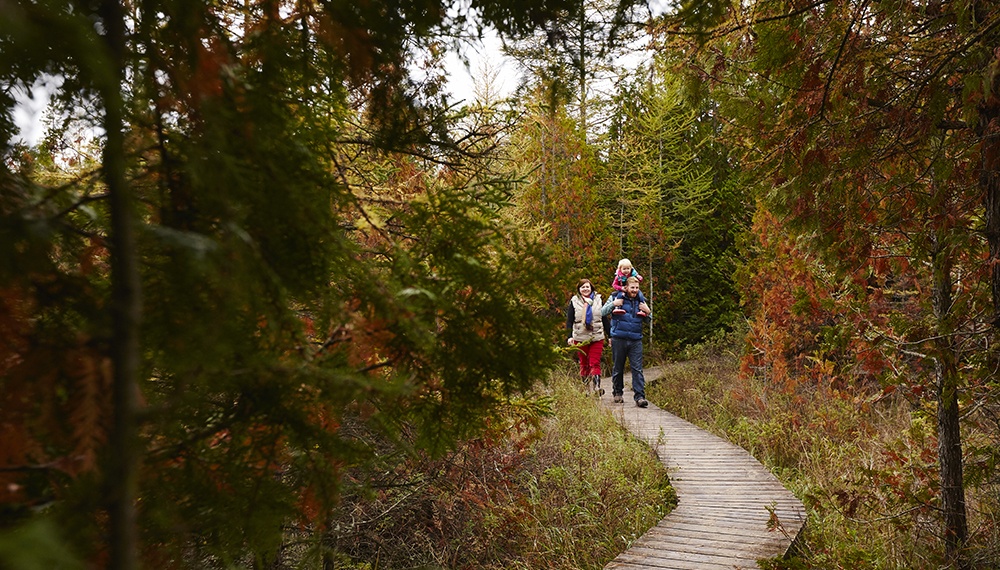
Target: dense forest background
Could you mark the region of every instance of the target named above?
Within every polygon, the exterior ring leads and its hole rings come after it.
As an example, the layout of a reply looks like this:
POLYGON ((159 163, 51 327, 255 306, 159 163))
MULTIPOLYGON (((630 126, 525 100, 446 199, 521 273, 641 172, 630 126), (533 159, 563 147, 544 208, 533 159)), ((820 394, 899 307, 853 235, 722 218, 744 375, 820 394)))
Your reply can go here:
MULTIPOLYGON (((490 490, 505 489, 531 448, 540 474, 524 497, 553 480, 564 490, 573 470, 546 468, 542 460, 583 462, 537 451, 555 412, 553 392, 565 363, 562 311, 578 277, 588 277, 605 293, 618 257, 631 258, 654 310, 647 347, 662 362, 700 357, 725 344, 739 371, 665 396, 682 408, 717 389, 711 416, 727 432, 795 486, 811 510, 805 549, 789 565, 821 568, 998 567, 1000 429, 997 339, 1000 310, 1000 16, 985 0, 680 2, 657 8, 626 0, 484 0, 471 3, 354 0, 4 2, 0 31, 0 387, 0 567, 354 568, 465 567, 489 555, 501 561, 525 543, 466 540, 471 562, 439 535, 451 520, 513 540, 530 511, 502 508, 490 490), (515 96, 500 100, 483 77, 478 99, 453 106, 446 97, 445 53, 462 50, 487 27, 496 30, 523 73, 515 96), (38 145, 15 142, 17 98, 39 83, 58 84, 38 145), (386 519, 426 527, 410 561, 383 556, 386 519), (802 479, 807 460, 825 464, 826 479, 802 479), (841 441, 836 462, 806 457, 841 441)), ((600 567, 602 554, 555 563, 536 552, 527 567, 600 567)), ((639 502, 632 511, 640 525, 662 513, 639 502)), ((641 477, 628 469, 596 496, 641 477)), ((558 516, 537 528, 561 528, 558 516)))

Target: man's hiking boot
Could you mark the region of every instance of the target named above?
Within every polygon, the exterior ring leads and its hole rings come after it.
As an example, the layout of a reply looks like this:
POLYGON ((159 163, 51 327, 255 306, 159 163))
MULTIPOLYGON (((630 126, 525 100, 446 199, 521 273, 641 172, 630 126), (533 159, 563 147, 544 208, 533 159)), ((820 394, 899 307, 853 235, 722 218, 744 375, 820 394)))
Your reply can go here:
POLYGON ((614 403, 623 403, 623 396, 619 394, 620 395, 614 395, 613 400, 614 403))
POLYGON ((636 400, 636 406, 641 408, 645 408, 649 405, 647 400, 643 398, 640 398, 636 400))

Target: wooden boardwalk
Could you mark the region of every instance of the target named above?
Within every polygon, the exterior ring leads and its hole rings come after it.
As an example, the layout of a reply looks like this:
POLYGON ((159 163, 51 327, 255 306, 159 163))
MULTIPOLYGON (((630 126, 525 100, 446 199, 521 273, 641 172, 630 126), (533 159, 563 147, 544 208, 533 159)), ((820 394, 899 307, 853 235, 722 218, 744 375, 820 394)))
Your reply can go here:
MULTIPOLYGON (((651 404, 645 410, 634 405, 630 373, 626 368, 624 404, 613 404, 610 378, 601 379, 606 392, 601 401, 627 429, 651 446, 667 468, 680 504, 674 510, 607 565, 604 569, 663 569, 690 570, 758 568, 757 559, 784 556, 805 523, 806 513, 802 503, 748 452, 651 404)), ((647 383, 659 373, 654 367, 646 370, 647 383)))

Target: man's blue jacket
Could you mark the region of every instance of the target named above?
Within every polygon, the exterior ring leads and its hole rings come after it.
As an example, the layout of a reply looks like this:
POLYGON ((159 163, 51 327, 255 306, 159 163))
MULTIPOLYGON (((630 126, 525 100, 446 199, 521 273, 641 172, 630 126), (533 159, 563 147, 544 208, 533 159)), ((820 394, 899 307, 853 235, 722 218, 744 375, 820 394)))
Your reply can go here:
MULTIPOLYGON (((637 315, 641 300, 639 296, 631 298, 626 294, 621 297, 624 301, 622 308, 626 313, 618 315, 612 314, 611 325, 611 338, 616 338, 634 340, 641 340, 644 322, 644 318, 637 315)), ((602 314, 609 313, 615 308, 611 302, 607 302, 602 308, 602 314)))

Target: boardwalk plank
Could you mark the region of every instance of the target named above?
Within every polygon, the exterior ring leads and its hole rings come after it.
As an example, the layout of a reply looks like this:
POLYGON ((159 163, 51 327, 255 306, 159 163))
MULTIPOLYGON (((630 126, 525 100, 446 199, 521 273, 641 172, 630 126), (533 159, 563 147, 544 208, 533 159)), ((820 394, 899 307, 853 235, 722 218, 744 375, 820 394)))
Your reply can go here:
MULTIPOLYGON (((626 378, 625 404, 614 404, 609 390, 601 399, 602 404, 636 437, 650 445, 668 470, 679 501, 679 506, 607 565, 605 570, 660 569, 680 570, 745 569, 758 568, 756 560, 784 555, 805 523, 806 513, 802 503, 748 452, 651 404, 646 410, 635 407, 626 378), (782 530, 768 530, 772 510, 782 530)), ((660 372, 656 369, 646 369, 647 380, 653 378, 660 372)))
POLYGON ((630 568, 672 569, 689 569, 702 570, 706 568, 757 568, 756 559, 749 556, 740 557, 726 556, 719 556, 708 554, 692 554, 640 548, 636 548, 634 554, 624 553, 617 558, 606 568, 622 568, 615 563, 618 562, 628 564, 630 568))
POLYGON ((633 555, 647 555, 652 552, 658 557, 680 557, 689 560, 696 556, 711 556, 732 559, 755 559, 767 557, 772 550, 781 545, 774 542, 761 541, 748 543, 696 542, 694 538, 686 542, 682 542, 678 540, 650 541, 633 545, 628 552, 633 555))
POLYGON ((765 545, 779 545, 786 538, 779 534, 759 535, 716 533, 709 536, 699 527, 690 528, 678 527, 653 527, 648 533, 643 535, 642 540, 636 542, 644 545, 674 543, 681 545, 678 549, 686 551, 706 551, 706 545, 720 552, 724 551, 741 552, 747 548, 765 545))

